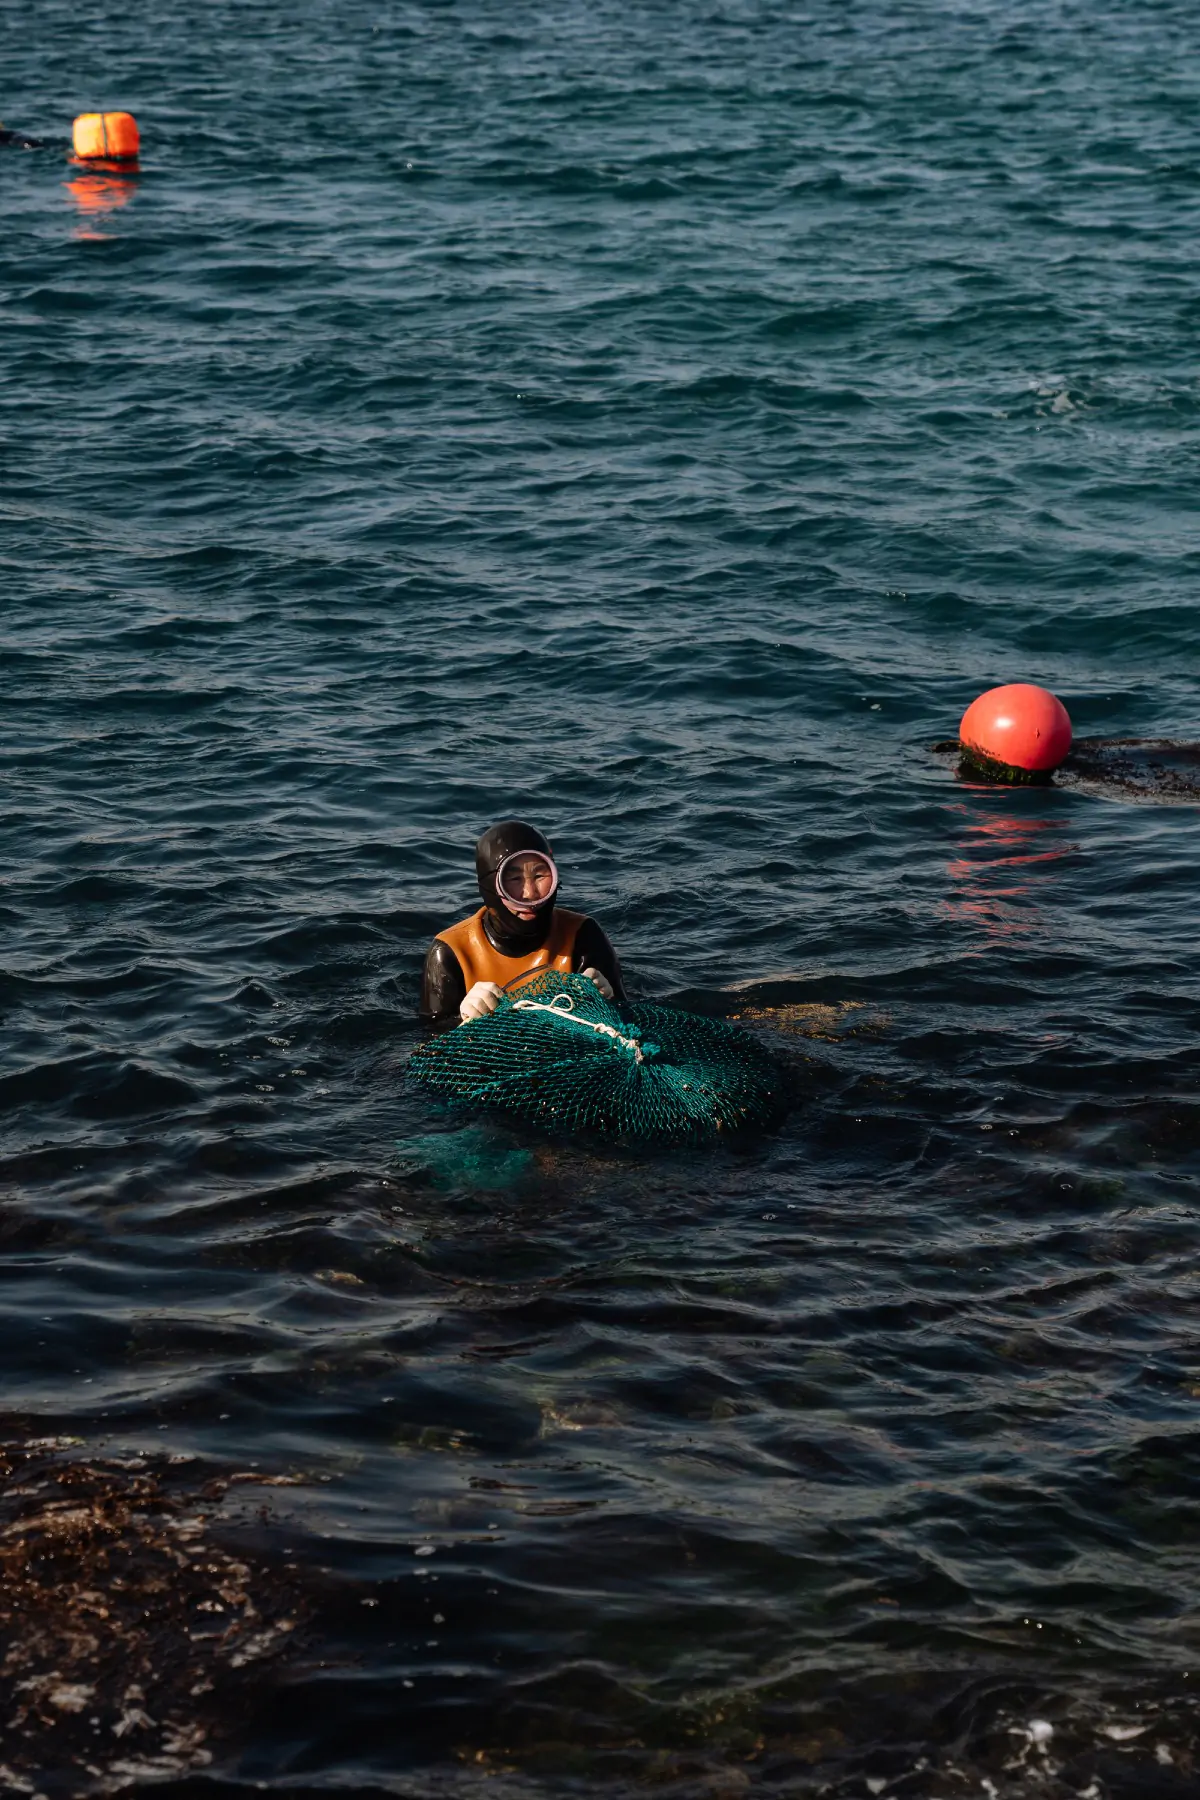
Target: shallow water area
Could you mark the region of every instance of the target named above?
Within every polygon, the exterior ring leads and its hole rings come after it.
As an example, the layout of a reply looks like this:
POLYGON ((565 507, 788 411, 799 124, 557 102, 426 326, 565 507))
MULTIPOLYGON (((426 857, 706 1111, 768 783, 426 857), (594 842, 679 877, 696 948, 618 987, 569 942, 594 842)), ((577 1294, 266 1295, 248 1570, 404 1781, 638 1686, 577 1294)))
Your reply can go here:
POLYGON ((1127 798, 1138 803, 1153 801, 1164 804, 1200 805, 1200 743, 1164 738, 1150 741, 1138 739, 1085 740, 1074 746, 1068 764, 1058 777, 1060 785, 1071 785, 1109 797, 1127 798))
POLYGON ((1166 737, 1157 739, 1127 738, 1089 738, 1075 741, 1065 760, 1053 770, 1033 772, 995 762, 963 747, 957 739, 944 740, 931 747, 931 753, 955 768, 959 780, 970 786, 1036 786, 1072 789, 1095 797, 1141 805, 1200 805, 1200 744, 1166 737))
POLYGON ((54 142, 0 158, 8 208, 2 306, 0 1185, 4 1459, 0 1548, 21 1571, 0 1621, 0 1762, 14 1793, 585 1795, 1184 1796, 1195 1789, 1200 1641, 1196 806, 1100 776, 1017 790, 966 782, 930 751, 986 686, 1029 679, 1062 695, 1083 749, 1197 741, 1195 120, 1200 77, 1190 8, 1112 3, 580 5, 227 3, 167 16, 49 2, 7 48, 4 121, 54 142), (669 1153, 547 1137, 444 1108, 405 1084, 420 963, 431 934, 473 906, 471 845, 482 826, 517 814, 550 833, 569 905, 596 913, 619 948, 631 994, 738 1020, 784 1059, 796 1103, 773 1131, 669 1153), (181 1544, 163 1521, 202 1518, 211 1555, 162 1602, 163 1705, 116 1688, 114 1634, 181 1544), (81 172, 66 160, 70 116, 89 105, 128 107, 143 133, 136 179, 81 172), (295 1622, 223 1688, 251 1607, 295 1622), (65 1564, 40 1564, 59 1493, 82 1495, 65 1564), (66 1635, 32 1629, 58 1565, 66 1635))

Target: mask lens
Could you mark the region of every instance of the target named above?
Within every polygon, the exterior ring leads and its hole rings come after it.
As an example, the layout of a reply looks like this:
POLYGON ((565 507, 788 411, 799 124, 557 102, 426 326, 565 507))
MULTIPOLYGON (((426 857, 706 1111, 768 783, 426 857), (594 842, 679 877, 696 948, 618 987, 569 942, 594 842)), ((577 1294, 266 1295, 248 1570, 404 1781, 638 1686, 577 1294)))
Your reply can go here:
POLYGON ((553 899, 558 883, 557 870, 549 857, 537 851, 519 851, 507 857, 497 870, 496 885, 500 897, 509 907, 520 910, 536 910, 553 899))

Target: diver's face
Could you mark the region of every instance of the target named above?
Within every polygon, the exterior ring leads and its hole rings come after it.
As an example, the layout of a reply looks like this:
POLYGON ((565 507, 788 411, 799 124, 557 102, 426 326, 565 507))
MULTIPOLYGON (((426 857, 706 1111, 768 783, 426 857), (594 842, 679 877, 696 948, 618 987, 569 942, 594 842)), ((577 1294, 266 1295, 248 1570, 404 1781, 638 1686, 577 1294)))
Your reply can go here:
POLYGON ((524 921, 530 921, 553 896, 557 883, 556 872, 549 858, 538 852, 519 853, 506 859, 497 874, 497 892, 508 910, 524 921))

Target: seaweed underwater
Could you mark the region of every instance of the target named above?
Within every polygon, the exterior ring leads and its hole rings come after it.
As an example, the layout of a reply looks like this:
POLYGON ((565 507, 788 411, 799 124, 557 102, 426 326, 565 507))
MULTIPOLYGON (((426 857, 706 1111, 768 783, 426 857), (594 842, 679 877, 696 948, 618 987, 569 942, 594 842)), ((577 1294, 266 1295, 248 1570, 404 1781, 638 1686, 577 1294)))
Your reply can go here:
POLYGON ((0 1751, 0 1778, 13 1793, 112 1791, 121 1785, 208 1768, 244 1720, 265 1672, 296 1655, 313 1604, 293 1565, 262 1553, 266 1510, 260 1501, 258 1547, 229 1547, 237 1522, 228 1501, 252 1488, 279 1486, 279 1479, 250 1472, 211 1473, 196 1486, 196 1458, 82 1455, 83 1444, 68 1438, 19 1438, 0 1441, 0 1676, 6 1709, 0 1751))

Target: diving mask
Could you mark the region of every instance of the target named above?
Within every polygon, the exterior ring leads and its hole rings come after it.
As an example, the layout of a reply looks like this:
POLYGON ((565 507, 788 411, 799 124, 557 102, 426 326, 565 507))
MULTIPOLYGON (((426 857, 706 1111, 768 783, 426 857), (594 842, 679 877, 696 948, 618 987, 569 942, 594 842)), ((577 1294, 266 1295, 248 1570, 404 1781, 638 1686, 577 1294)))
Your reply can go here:
POLYGON ((539 911, 553 903, 559 884, 558 872, 551 856, 536 850, 524 849, 516 851, 505 857, 496 870, 494 879, 497 895, 508 909, 517 914, 539 911))

